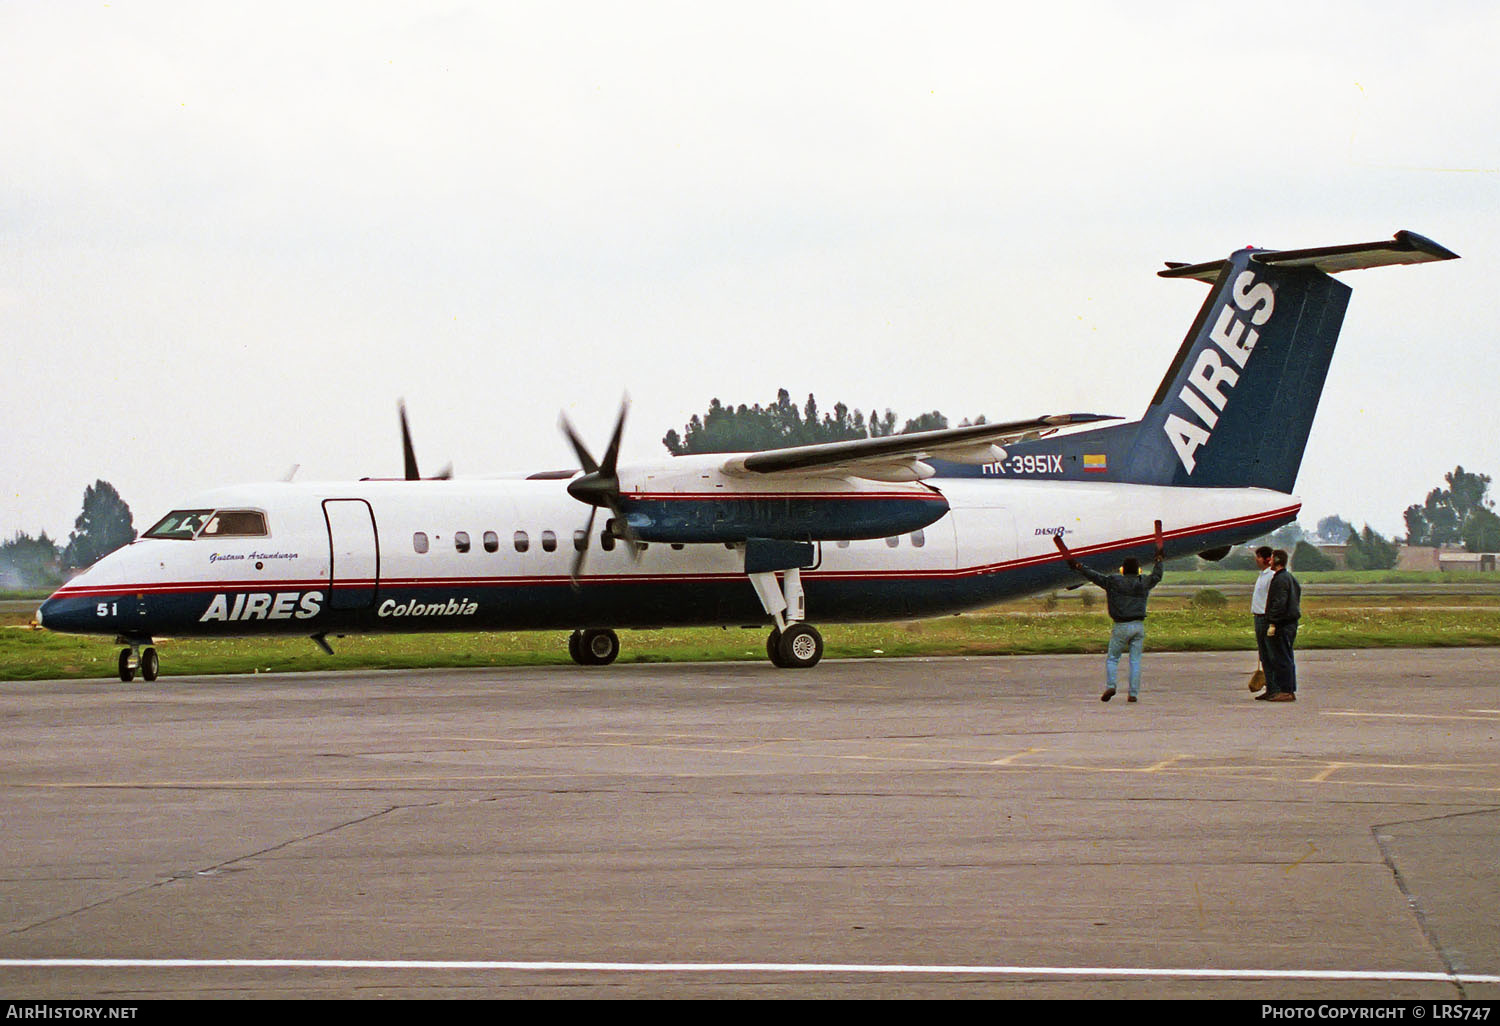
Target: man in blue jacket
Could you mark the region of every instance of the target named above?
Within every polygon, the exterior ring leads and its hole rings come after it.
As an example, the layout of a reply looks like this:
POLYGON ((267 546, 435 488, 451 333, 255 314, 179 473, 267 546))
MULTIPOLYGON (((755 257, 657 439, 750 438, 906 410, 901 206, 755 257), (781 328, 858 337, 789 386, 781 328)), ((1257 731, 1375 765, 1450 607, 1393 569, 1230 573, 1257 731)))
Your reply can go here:
POLYGON ((1058 547, 1068 558, 1069 567, 1106 591, 1109 616, 1114 621, 1106 658, 1106 687, 1100 701, 1109 702, 1116 693, 1117 669, 1121 655, 1128 649, 1130 656, 1130 668, 1128 702, 1138 702, 1148 594, 1162 579, 1164 553, 1159 540, 1155 554, 1154 567, 1149 577, 1141 577, 1138 562, 1133 556, 1124 559, 1121 574, 1103 574, 1084 566, 1072 557, 1060 538, 1055 538, 1058 547))

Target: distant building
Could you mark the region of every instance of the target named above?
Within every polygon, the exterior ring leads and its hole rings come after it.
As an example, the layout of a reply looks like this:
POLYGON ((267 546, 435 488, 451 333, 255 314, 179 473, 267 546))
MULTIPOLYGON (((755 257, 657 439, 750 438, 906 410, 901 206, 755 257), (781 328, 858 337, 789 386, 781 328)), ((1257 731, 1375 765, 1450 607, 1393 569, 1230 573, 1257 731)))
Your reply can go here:
POLYGON ((1493 573, 1497 571, 1497 553, 1475 553, 1459 550, 1437 550, 1439 569, 1445 572, 1472 572, 1493 573))
POLYGON ((1493 573, 1500 569, 1500 561, 1495 553, 1472 553, 1457 547, 1407 546, 1397 545, 1398 555, 1397 569, 1428 572, 1480 572, 1493 573))
MULTIPOLYGON (((1495 553, 1472 553, 1456 548, 1444 548, 1398 544, 1396 569, 1403 571, 1438 572, 1500 572, 1500 560, 1495 553)), ((1347 569, 1347 545, 1319 545, 1320 551, 1331 559, 1339 570, 1347 569)))
POLYGON ((1439 555, 1443 550, 1429 546, 1410 546, 1402 544, 1397 546, 1398 555, 1397 570, 1433 572, 1440 570, 1439 555))
POLYGON ((1333 561, 1337 570, 1347 570, 1347 544, 1331 544, 1329 545, 1317 545, 1318 549, 1326 556, 1333 561))

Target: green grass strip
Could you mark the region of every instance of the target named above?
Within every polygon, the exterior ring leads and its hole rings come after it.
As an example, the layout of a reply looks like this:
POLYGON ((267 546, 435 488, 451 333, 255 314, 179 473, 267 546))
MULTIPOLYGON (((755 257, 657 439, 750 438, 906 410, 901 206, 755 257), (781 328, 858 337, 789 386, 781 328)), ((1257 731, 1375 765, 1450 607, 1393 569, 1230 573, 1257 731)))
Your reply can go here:
MULTIPOLYGON (((162 639, 157 645, 165 675, 569 664, 564 631, 355 636, 330 639, 337 653, 327 657, 308 638, 162 639)), ((1076 594, 1062 611, 1046 611, 1045 600, 1019 603, 982 612, 930 620, 884 624, 822 625, 826 658, 1093 653, 1103 652, 1110 626, 1100 601, 1083 610, 1076 594)), ((1500 646, 1500 602, 1487 596, 1475 598, 1396 600, 1376 606, 1329 600, 1306 610, 1297 639, 1298 649, 1344 648, 1500 646)), ((107 639, 60 635, 27 627, 27 616, 0 616, 0 680, 115 678, 118 648, 107 639)), ((1147 646, 1150 651, 1253 651, 1249 618, 1238 602, 1212 610, 1183 599, 1154 601, 1148 622, 1147 646)), ((765 629, 686 628, 621 632, 622 662, 765 661, 765 629)))

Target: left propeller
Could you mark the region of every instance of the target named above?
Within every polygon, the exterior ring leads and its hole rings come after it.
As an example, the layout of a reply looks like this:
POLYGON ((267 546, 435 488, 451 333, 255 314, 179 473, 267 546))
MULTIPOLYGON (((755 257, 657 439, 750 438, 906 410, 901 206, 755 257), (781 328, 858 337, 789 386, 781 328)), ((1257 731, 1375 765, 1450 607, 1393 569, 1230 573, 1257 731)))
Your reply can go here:
POLYGON ((453 468, 451 462, 432 478, 423 478, 420 474, 411 437, 404 400, 398 402, 403 447, 405 480, 411 481, 422 480, 447 480, 453 477, 453 468))

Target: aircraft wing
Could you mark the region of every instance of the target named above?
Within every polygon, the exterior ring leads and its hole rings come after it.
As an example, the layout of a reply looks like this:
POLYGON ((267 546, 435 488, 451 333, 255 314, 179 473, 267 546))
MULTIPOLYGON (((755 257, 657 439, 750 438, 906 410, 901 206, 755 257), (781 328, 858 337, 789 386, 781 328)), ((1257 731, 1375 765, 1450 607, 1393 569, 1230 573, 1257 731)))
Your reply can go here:
POLYGON ((920 461, 928 457, 978 465, 1004 458, 1000 444, 1036 434, 1048 434, 1065 427, 1121 418, 1108 415, 1075 413, 1002 423, 985 424, 802 446, 733 456, 722 465, 723 472, 736 475, 791 474, 864 477, 884 481, 917 480, 932 476, 932 470, 920 461))

